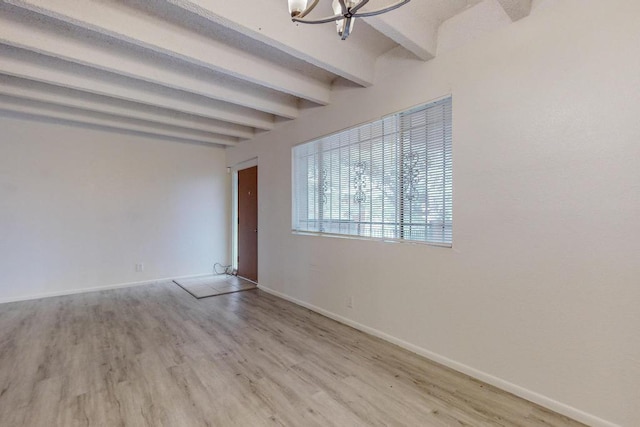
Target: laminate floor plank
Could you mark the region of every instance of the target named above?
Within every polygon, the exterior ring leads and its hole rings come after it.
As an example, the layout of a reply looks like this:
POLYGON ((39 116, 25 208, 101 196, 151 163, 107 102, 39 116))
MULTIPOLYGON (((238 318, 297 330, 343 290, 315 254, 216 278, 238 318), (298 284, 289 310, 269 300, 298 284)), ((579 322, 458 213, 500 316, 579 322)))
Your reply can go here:
POLYGON ((202 426, 435 426, 544 426, 573 427, 581 424, 376 338, 258 290, 254 290, 197 300, 170 282, 131 288, 82 294, 0 305, 0 426, 52 427, 101 426, 181 427, 202 426))

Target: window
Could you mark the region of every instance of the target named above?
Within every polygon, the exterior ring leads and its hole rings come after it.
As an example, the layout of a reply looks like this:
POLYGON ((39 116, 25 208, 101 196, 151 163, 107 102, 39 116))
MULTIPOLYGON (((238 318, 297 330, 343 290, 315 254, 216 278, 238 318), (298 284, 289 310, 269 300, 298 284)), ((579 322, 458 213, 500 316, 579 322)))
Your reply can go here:
POLYGON ((452 246, 452 98, 448 98, 293 147, 293 231, 353 236, 391 240, 417 241, 452 246))

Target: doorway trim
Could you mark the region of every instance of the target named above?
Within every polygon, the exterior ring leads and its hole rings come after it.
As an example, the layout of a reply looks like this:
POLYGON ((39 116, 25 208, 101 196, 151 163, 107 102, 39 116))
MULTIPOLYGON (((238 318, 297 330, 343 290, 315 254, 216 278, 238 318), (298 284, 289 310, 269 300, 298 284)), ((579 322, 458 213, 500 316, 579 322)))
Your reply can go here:
POLYGON ((238 190, 238 171, 250 168, 258 165, 258 156, 244 161, 240 162, 230 167, 230 171, 232 174, 232 202, 231 225, 232 234, 231 263, 233 269, 237 271, 238 267, 238 190))

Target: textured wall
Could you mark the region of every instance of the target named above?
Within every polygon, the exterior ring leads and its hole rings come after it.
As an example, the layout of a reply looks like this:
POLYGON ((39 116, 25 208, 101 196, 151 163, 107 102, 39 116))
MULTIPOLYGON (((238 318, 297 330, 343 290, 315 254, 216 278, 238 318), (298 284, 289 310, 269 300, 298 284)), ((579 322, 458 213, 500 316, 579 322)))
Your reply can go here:
POLYGON ((640 1, 556 0, 535 8, 530 17, 482 35, 460 49, 451 48, 426 64, 393 51, 393 61, 379 60, 376 85, 366 89, 336 87, 331 106, 311 111, 295 122, 282 124, 276 131, 229 151, 228 165, 257 156, 260 169, 260 284, 361 326, 515 392, 593 424, 639 425, 640 341, 637 328, 640 323, 640 166, 640 91, 640 1), (291 234, 291 145, 449 94, 453 96, 454 150, 454 242, 452 250, 415 244, 398 244, 296 235, 291 234), (352 310, 345 306, 349 296, 355 301, 352 310))
POLYGON ((225 166, 224 149, 154 139, 131 135, 7 118, 0 120, 0 301, 170 277, 211 273, 214 261, 228 261, 229 180, 225 166), (144 263, 144 272, 135 272, 135 263, 144 263))

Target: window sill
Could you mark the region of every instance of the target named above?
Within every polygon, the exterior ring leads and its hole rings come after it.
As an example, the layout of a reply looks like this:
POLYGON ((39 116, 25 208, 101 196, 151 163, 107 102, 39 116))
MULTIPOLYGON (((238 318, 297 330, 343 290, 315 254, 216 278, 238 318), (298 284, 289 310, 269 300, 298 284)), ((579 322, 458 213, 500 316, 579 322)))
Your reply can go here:
POLYGON ((396 239, 382 238, 359 236, 339 234, 315 232, 292 230, 293 235, 325 237, 350 240, 356 240, 377 242, 395 244, 405 244, 436 247, 443 248, 452 248, 452 243, 443 243, 420 241, 396 239))

